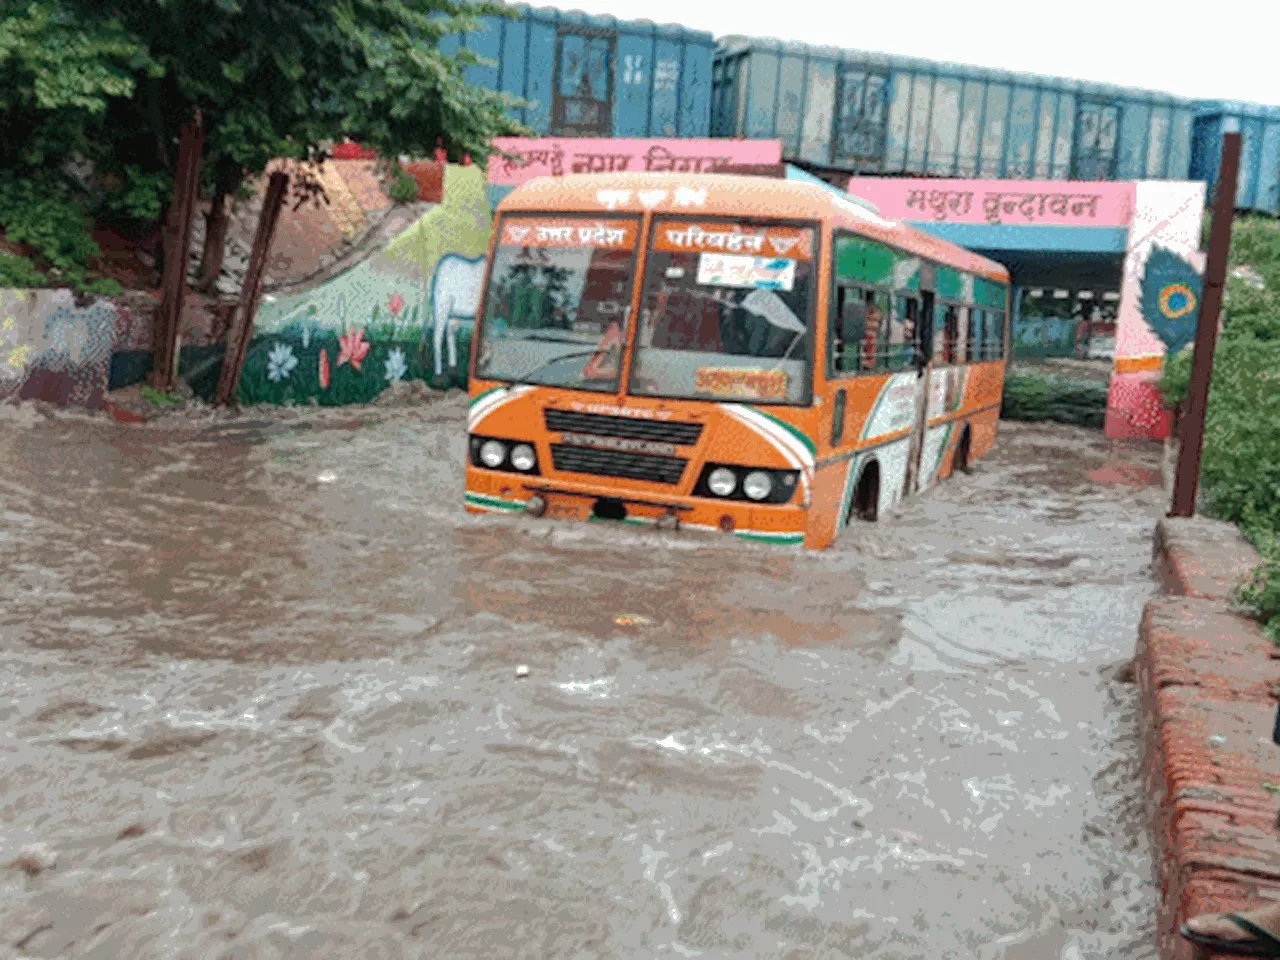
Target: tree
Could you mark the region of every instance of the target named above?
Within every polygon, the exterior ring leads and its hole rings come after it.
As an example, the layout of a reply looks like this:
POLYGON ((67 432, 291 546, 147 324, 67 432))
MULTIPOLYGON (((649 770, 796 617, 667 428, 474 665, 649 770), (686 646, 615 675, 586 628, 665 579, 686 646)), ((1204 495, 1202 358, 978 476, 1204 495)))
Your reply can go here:
MULTIPOLYGON (((97 252, 86 225, 86 214, 153 224, 166 211, 160 254, 162 264, 177 252, 185 259, 191 201, 179 172, 177 141, 198 114, 202 119, 196 168, 210 197, 203 281, 212 286, 221 266, 227 200, 279 158, 322 162, 331 143, 345 135, 357 138, 384 156, 427 155, 438 143, 484 158, 495 135, 527 132, 507 112, 519 102, 466 84, 465 67, 482 62, 468 50, 447 56, 438 49, 440 39, 476 27, 476 16, 508 12, 497 5, 456 0, 0 0, 0 64, 22 81, 0 93, 0 121, 19 134, 2 148, 21 157, 26 165, 0 183, 0 222, 12 241, 36 240, 51 265, 76 269, 97 252), (66 176, 72 162, 86 177, 66 176)), ((187 267, 184 262, 164 271, 166 309, 158 313, 157 355, 171 355, 187 267)), ((319 192, 316 182, 294 176, 292 186, 299 203, 319 192)), ((240 302, 254 304, 257 295, 245 287, 240 302)), ((157 385, 165 385, 172 371, 157 370, 157 385)))
MULTIPOLYGON (((428 156, 441 137, 450 150, 486 158, 493 136, 526 132, 507 112, 518 101, 465 83, 465 67, 481 62, 470 50, 447 56, 438 49, 440 39, 476 27, 476 16, 510 12, 499 5, 452 0, 60 0, 88 30, 102 30, 113 23, 140 43, 149 60, 133 73, 136 95, 112 101, 106 125, 111 140, 94 162, 136 186, 149 174, 175 174, 177 136, 196 108, 202 112, 205 135, 203 184, 211 199, 206 247, 220 248, 226 201, 277 158, 322 161, 330 144, 346 134, 391 158, 404 154, 428 156)), ((206 253, 205 276, 220 263, 221 249, 206 253)), ((304 182, 301 199, 316 191, 304 182)), ((163 202, 159 188, 153 206, 163 202)))
MULTIPOLYGON (((116 18, 102 17, 89 24, 81 23, 60 0, 0 0, 0 130, 0 225, 10 246, 27 250, 31 257, 0 255, 0 285, 16 281, 24 286, 45 278, 36 265, 50 272, 54 279, 82 289, 112 290, 113 284, 92 280, 84 267, 98 252, 88 225, 96 195, 114 192, 100 183, 86 182, 85 162, 102 130, 111 102, 133 95, 138 79, 160 69, 147 55, 145 46, 116 18)), ((118 195, 127 204, 129 193, 127 188, 118 195)))

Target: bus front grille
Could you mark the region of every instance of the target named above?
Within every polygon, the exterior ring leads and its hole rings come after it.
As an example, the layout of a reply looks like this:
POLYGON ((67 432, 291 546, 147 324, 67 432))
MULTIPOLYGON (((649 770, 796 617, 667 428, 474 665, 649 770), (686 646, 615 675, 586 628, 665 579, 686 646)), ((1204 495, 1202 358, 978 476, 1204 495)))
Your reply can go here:
POLYGON ((563 433, 567 432, 624 439, 672 444, 680 446, 694 446, 697 442, 704 426, 700 423, 650 420, 552 409, 544 411, 547 431, 563 433))
POLYGON ((680 458, 617 451, 565 444, 552 444, 551 448, 554 468, 558 471, 636 480, 672 485, 679 484, 688 461, 680 458))

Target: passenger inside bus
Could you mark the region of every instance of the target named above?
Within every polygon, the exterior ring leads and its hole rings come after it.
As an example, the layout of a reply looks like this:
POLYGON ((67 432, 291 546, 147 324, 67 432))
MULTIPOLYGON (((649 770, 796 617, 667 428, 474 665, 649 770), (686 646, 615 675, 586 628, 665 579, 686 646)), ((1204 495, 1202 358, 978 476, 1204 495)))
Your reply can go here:
POLYGON ((868 291, 866 307, 866 328, 864 334, 861 365, 863 370, 870 370, 875 369, 879 360, 881 332, 884 326, 884 314, 880 307, 877 303, 873 292, 868 291))

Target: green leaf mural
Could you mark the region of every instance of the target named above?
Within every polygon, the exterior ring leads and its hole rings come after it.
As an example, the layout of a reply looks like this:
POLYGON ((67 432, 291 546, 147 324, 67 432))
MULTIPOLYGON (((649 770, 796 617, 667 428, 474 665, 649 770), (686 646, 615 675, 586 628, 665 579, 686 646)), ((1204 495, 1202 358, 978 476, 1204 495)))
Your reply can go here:
MULTIPOLYGON (((447 371, 443 377, 436 379, 430 341, 423 341, 416 330, 403 331, 400 337, 371 336, 367 330, 361 331, 368 350, 357 368, 352 361, 338 362, 344 353, 337 332, 313 330, 308 337, 296 329, 255 339, 249 349, 237 398, 242 405, 277 404, 336 406, 371 402, 396 380, 423 381, 438 389, 466 388, 466 369, 447 371), (329 386, 321 384, 321 351, 328 355, 329 386)), ((217 369, 210 369, 192 386, 202 395, 211 394, 217 379, 217 369)), ((470 336, 461 333, 458 345, 460 355, 469 356, 470 336)))

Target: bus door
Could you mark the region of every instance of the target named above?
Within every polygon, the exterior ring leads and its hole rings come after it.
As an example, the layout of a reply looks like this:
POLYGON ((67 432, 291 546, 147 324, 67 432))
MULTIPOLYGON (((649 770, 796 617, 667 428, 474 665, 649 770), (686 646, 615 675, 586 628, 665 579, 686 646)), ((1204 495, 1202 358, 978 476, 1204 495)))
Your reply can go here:
MULTIPOLYGON (((927 426, 928 399, 933 353, 935 300, 933 291, 922 291, 918 303, 918 314, 913 325, 914 360, 916 375, 915 406, 915 418, 908 463, 905 494, 917 492, 919 484, 920 466, 927 426)), ((917 302, 909 299, 908 303, 917 302)))

